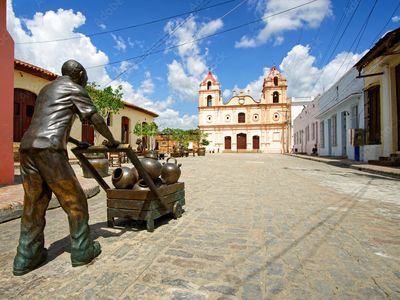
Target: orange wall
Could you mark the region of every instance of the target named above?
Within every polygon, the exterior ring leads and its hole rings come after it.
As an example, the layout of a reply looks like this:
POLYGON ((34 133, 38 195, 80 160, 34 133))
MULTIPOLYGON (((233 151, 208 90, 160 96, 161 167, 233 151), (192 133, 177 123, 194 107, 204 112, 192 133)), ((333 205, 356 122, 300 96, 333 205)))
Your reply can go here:
POLYGON ((6 1, 0 1, 0 84, 0 158, 0 184, 12 184, 14 180, 13 141, 13 96, 14 84, 13 80, 14 74, 14 43, 6 28, 6 1))

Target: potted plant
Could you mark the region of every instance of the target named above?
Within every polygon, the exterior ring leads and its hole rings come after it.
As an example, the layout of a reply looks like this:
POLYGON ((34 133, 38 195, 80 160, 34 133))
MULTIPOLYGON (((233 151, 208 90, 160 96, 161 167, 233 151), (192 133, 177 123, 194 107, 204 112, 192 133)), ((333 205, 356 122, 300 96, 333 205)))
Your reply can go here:
POLYGON ((198 150, 198 155, 201 156, 205 156, 205 150, 206 150, 205 146, 209 145, 209 141, 206 139, 202 139, 200 143, 203 147, 199 147, 198 150))
POLYGON ((157 135, 158 131, 158 127, 156 123, 154 122, 149 123, 141 122, 137 122, 135 125, 133 132, 136 135, 141 138, 146 137, 145 142, 145 144, 141 145, 142 149, 145 154, 148 152, 149 153, 155 153, 158 157, 158 153, 155 152, 154 147, 154 137, 157 135), (146 150, 146 149, 150 149, 151 150, 146 150))

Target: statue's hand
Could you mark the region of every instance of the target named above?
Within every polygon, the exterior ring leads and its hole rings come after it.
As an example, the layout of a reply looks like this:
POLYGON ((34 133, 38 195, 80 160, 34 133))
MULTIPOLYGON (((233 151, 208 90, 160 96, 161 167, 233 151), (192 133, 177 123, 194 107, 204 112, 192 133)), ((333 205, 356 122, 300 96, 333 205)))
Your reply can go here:
POLYGON ((105 146, 109 148, 117 148, 120 143, 119 141, 115 140, 113 141, 106 141, 105 146))
POLYGON ((87 142, 81 141, 80 141, 77 146, 82 149, 86 149, 91 146, 91 144, 87 142))

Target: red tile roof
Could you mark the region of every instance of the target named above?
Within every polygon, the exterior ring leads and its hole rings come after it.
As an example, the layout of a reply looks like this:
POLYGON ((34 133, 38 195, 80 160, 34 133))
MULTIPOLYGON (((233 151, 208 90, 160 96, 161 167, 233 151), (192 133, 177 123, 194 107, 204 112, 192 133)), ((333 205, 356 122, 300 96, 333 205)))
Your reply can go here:
POLYGON ((219 84, 219 83, 215 78, 211 71, 209 71, 207 75, 203 81, 202 81, 201 85, 206 85, 208 81, 211 81, 213 85, 214 84, 219 84))
POLYGON ((156 113, 151 111, 138 106, 130 103, 128 103, 124 101, 124 104, 125 106, 133 109, 150 115, 154 117, 158 117, 159 115, 156 113))
POLYGON ((36 76, 51 81, 57 78, 59 76, 58 75, 47 70, 39 67, 17 59, 14 59, 14 69, 19 70, 36 76))

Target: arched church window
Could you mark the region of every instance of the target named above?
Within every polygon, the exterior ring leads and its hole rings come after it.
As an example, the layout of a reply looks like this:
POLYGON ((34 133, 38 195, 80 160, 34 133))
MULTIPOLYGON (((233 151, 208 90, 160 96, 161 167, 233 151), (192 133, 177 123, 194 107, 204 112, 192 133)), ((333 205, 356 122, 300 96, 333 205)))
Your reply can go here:
POLYGON ((273 91, 273 103, 279 103, 279 94, 276 90, 274 93, 273 91))
POLYGON ((208 81, 207 84, 207 90, 210 90, 211 89, 211 85, 212 85, 211 81, 208 81))
POLYGON ((242 112, 238 114, 238 123, 245 123, 245 113, 242 112))
POLYGON ((276 75, 273 80, 274 80, 274 85, 277 86, 278 86, 278 78, 276 75))
POLYGON ((213 96, 209 95, 207 97, 207 106, 210 107, 212 106, 212 97, 213 96))

